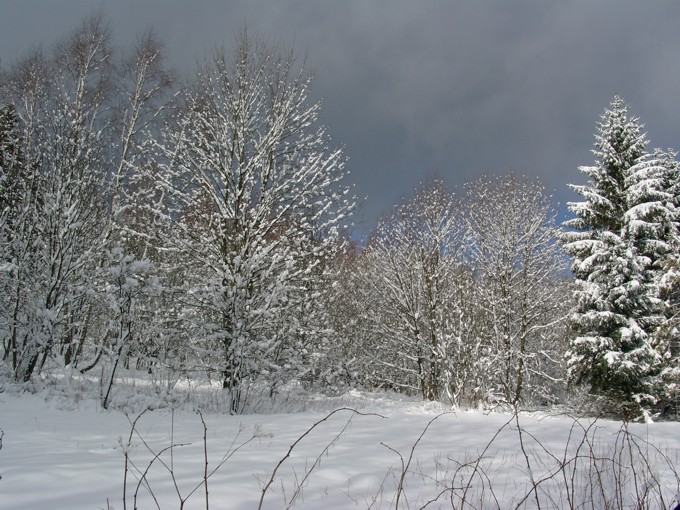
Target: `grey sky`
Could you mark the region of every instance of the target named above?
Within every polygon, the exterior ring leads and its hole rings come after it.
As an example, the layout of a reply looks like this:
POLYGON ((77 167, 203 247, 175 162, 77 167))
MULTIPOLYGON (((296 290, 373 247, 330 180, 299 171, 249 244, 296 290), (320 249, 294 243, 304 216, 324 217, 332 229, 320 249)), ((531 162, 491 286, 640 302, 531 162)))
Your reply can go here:
POLYGON ((619 93, 644 123, 653 147, 680 149, 680 1, 584 0, 417 0, 240 0, 0 0, 0 59, 4 68, 37 44, 47 47, 74 29, 85 16, 103 9, 119 45, 152 26, 166 45, 170 63, 182 72, 191 72, 196 60, 218 45, 231 46, 239 26, 246 24, 250 32, 293 46, 301 57, 307 54, 310 67, 316 72, 313 93, 324 100, 323 124, 327 125, 334 144, 345 146, 356 194, 365 197, 363 234, 372 227, 376 219, 423 179, 435 173, 456 186, 481 174, 502 174, 508 171, 539 177, 560 203, 574 198, 565 185, 583 180, 576 167, 593 162, 591 151, 596 121, 614 94, 619 93))

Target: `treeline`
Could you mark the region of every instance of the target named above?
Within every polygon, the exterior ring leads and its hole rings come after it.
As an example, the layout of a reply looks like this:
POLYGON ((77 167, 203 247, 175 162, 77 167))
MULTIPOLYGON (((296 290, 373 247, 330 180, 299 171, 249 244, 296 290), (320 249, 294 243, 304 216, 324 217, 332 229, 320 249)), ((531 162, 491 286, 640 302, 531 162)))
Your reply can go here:
MULTIPOLYGON (((161 388, 170 389, 180 377, 212 381, 224 387, 232 413, 245 410, 251 386, 275 389, 290 382, 334 392, 351 387, 395 390, 461 406, 548 405, 567 402, 569 380, 610 403, 606 411, 631 417, 667 411, 677 399, 678 370, 674 322, 678 217, 674 209, 677 168, 673 154, 639 152, 612 182, 631 191, 604 222, 598 209, 612 200, 613 185, 594 170, 586 172, 592 183, 577 189, 584 197, 564 235, 541 185, 519 177, 483 178, 454 193, 437 179, 424 183, 385 217, 361 247, 350 241, 350 227, 357 200, 351 194, 342 150, 333 148, 319 120, 320 105, 309 100, 311 77, 291 52, 241 31, 231 56, 217 50, 182 84, 165 65, 160 42, 148 32, 129 50, 114 47, 103 19, 94 16, 47 53, 37 50, 1 73, 0 80, 0 324, 3 376, 21 384, 56 370, 96 375, 103 407, 109 406, 116 377, 124 367, 142 370, 161 388), (559 240, 574 259, 575 283, 559 240), (608 284, 612 302, 600 297, 608 284), (606 274, 607 261, 620 264, 606 274), (636 301, 620 289, 635 291, 636 301), (622 244, 610 243, 612 231, 622 244), (644 358, 646 367, 630 367, 644 358)), ((622 146, 612 141, 613 152, 597 156, 602 175, 614 175, 607 166, 622 146)), ((630 140, 628 131, 612 129, 612 136, 630 140)))
POLYGON ((493 179, 483 178, 466 186, 460 198, 437 180, 422 185, 411 198, 398 205, 392 215, 383 219, 362 252, 344 263, 339 309, 350 314, 339 317, 338 326, 349 343, 345 359, 355 359, 359 375, 370 385, 422 394, 424 398, 448 401, 456 405, 473 406, 507 403, 514 405, 531 402, 547 405, 564 400, 566 387, 562 359, 565 348, 569 298, 565 259, 559 252, 554 213, 541 185, 510 176, 493 179))

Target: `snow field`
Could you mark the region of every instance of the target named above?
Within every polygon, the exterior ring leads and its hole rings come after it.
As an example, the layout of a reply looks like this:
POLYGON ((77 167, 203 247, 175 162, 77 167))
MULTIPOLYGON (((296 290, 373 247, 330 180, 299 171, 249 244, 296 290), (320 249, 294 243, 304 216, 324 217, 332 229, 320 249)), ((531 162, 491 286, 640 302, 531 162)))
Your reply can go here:
MULTIPOLYGON (((257 509, 262 489, 291 446, 300 440, 279 468, 264 498, 264 509, 281 509, 291 503, 301 509, 394 508, 398 495, 400 508, 420 508, 443 492, 442 497, 427 508, 452 508, 449 487, 455 484, 458 504, 478 458, 483 457, 466 497, 473 508, 494 508, 515 505, 530 493, 530 479, 538 480, 556 466, 554 457, 572 458, 583 437, 583 430, 593 423, 584 419, 576 424, 572 418, 520 415, 525 450, 531 458, 531 472, 527 468, 512 415, 499 413, 457 412, 438 416, 441 406, 382 397, 373 399, 373 411, 339 411, 324 420, 327 414, 316 411, 294 414, 229 415, 205 414, 209 472, 230 455, 208 481, 210 508, 257 509), (399 489, 403 462, 409 466, 402 493, 399 489)), ((93 400, 74 404, 30 394, 18 395, 0 394, 0 427, 5 433, 0 454, 0 510, 123 508, 122 496, 124 469, 123 447, 127 442, 131 427, 126 416, 116 411, 102 411, 93 400)), ((184 498, 196 487, 200 487, 186 501, 184 509, 206 508, 202 485, 204 470, 203 426, 199 415, 188 411, 154 411, 145 413, 137 422, 138 435, 133 435, 128 457, 140 471, 146 470, 153 458, 143 441, 156 453, 173 444, 187 444, 164 452, 160 457, 167 467, 154 460, 148 473, 148 482, 161 509, 180 508, 180 500, 168 468, 174 471, 180 496, 184 498)), ((639 438, 653 467, 665 503, 670 504, 678 490, 678 477, 656 452, 654 446, 675 465, 680 465, 680 423, 630 424, 630 432, 639 438)), ((605 458, 623 440, 616 422, 598 421, 591 429, 595 452, 605 458)), ((542 504, 568 507, 569 489, 560 477, 539 485, 542 504)), ((589 470, 577 474, 573 486, 588 499, 589 470)), ((127 485, 127 508, 133 508, 133 494, 138 482, 131 465, 127 485)), ((636 481, 626 468, 641 460, 619 455, 628 488, 636 481)), ((139 489, 138 508, 158 508, 148 490, 139 489)), ((522 507, 536 507, 533 494, 522 507)))

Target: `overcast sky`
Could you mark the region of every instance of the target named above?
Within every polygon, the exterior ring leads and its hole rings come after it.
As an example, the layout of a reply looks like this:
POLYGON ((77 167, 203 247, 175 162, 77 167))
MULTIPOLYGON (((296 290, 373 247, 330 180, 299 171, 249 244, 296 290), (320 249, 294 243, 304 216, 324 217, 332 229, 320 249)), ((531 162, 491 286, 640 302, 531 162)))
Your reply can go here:
POLYGON ((378 217, 425 178, 436 174, 455 187, 480 175, 513 172, 539 178, 560 203, 576 198, 567 189, 567 184, 584 182, 577 166, 591 164, 596 121, 614 94, 620 94, 645 125, 652 147, 680 149, 680 2, 617 0, 270 0, 0 0, 0 65, 6 68, 37 44, 46 48, 78 26, 84 17, 103 10, 117 44, 122 45, 152 27, 166 44, 170 63, 182 73, 191 73, 197 60, 217 46, 232 47, 237 29, 245 23, 250 32, 294 47, 300 57, 306 56, 316 76, 312 92, 324 101, 322 120, 336 145, 344 146, 357 196, 364 197, 362 233, 366 234, 378 217))

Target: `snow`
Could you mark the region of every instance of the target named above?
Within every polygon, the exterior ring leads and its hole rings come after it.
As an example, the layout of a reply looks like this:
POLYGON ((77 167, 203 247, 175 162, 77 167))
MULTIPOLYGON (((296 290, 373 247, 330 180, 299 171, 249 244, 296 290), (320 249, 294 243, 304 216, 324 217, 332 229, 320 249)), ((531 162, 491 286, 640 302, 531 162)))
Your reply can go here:
MULTIPOLYGON (((302 483, 302 488, 294 502, 294 508, 316 509, 367 508, 394 508, 402 462, 408 463, 411 450, 416 444, 399 505, 417 509, 436 496, 452 480, 459 484, 470 477, 471 468, 460 468, 460 463, 473 462, 483 455, 481 466, 488 478, 474 478, 469 496, 482 497, 495 509, 492 496, 498 499, 501 508, 514 507, 529 491, 530 476, 539 479, 552 462, 543 447, 560 458, 582 438, 591 421, 536 413, 520 415, 524 445, 533 462, 530 471, 521 452, 516 424, 510 414, 457 411, 437 416, 445 410, 442 405, 384 395, 370 395, 354 392, 343 399, 364 414, 345 409, 337 411, 303 437, 312 425, 329 415, 320 410, 297 413, 241 415, 204 414, 210 471, 227 455, 231 455, 208 481, 210 508, 257 509, 262 489, 297 438, 302 438, 279 469, 264 499, 263 509, 284 509, 302 483), (422 439, 418 439, 432 420, 422 439)), ((42 395, 0 393, 0 427, 4 432, 0 454, 0 510, 14 510, 123 508, 124 447, 130 433, 130 421, 119 411, 103 411, 95 401, 49 398, 42 395)), ((143 471, 152 459, 141 438, 157 453, 174 442, 188 445, 174 448, 172 461, 168 450, 161 457, 168 467, 173 463, 179 494, 185 497, 198 486, 183 508, 206 508, 201 484, 203 477, 203 427, 200 416, 187 410, 157 411, 145 412, 136 425, 141 436, 133 436, 129 452, 131 461, 143 471)), ((630 431, 653 453, 655 446, 677 464, 680 453, 680 423, 630 424, 630 431)), ((168 470, 155 461, 147 477, 161 508, 180 508, 179 498, 168 470)), ((650 454, 665 502, 669 503, 678 491, 677 477, 656 455, 650 454)), ((593 444, 605 451, 619 440, 619 423, 599 421, 591 429, 593 444)), ((144 488, 139 490, 139 508, 158 508, 144 488)), ((546 485, 548 495, 566 503, 565 487, 546 485)), ((133 508, 133 494, 138 480, 129 473, 127 508, 133 508)), ((451 507, 446 495, 430 508, 451 507)), ((536 504, 530 497, 526 507, 536 504)))

